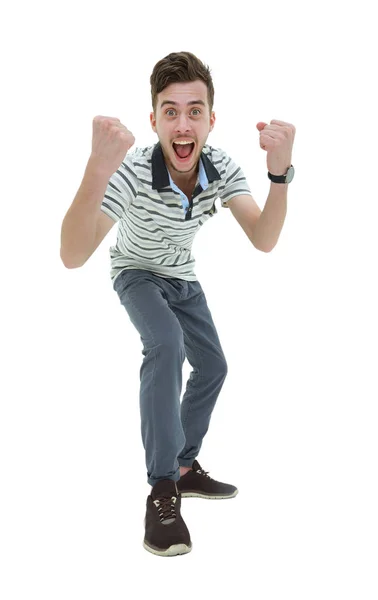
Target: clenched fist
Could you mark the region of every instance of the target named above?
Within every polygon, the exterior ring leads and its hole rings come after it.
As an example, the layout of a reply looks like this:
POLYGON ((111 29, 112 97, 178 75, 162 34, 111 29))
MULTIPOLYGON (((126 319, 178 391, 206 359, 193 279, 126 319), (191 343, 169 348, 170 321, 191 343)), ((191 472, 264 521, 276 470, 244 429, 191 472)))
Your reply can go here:
POLYGON ((98 115, 93 120, 93 126, 92 149, 90 161, 98 166, 103 170, 109 173, 109 177, 118 169, 126 154, 135 142, 135 138, 132 133, 122 124, 118 118, 109 117, 98 115))

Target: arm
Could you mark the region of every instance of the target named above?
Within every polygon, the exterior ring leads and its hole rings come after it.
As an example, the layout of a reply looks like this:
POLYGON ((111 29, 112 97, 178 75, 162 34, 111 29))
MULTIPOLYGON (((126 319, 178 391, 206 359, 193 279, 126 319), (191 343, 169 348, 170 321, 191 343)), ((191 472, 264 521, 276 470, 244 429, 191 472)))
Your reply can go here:
MULTIPOLYGON (((258 122, 256 126, 260 133, 260 147, 267 151, 267 167, 269 172, 275 175, 280 175, 286 172, 291 163, 293 142, 296 134, 296 129, 293 124, 278 120, 271 120, 269 124, 262 122, 258 122)), ((276 245, 285 220, 287 209, 287 192, 288 184, 275 183, 271 182, 270 191, 263 211, 254 227, 253 234, 253 243, 265 252, 270 252, 276 245)))
POLYGON ((256 249, 265 252, 269 252, 273 249, 277 242, 286 216, 287 208, 287 192, 288 184, 279 184, 271 183, 270 192, 262 212, 251 195, 238 195, 228 200, 224 206, 228 207, 256 249))
POLYGON ((276 245, 285 220, 287 209, 287 192, 288 184, 281 184, 271 182, 270 191, 266 202, 264 208, 256 222, 252 226, 251 241, 256 248, 269 253, 276 245))
POLYGON ((76 268, 83 265, 91 252, 94 244, 98 219, 100 214, 100 208, 109 180, 109 174, 102 170, 100 166, 90 158, 87 165, 81 185, 63 221, 61 231, 61 243, 60 256, 63 263, 67 268, 76 268))

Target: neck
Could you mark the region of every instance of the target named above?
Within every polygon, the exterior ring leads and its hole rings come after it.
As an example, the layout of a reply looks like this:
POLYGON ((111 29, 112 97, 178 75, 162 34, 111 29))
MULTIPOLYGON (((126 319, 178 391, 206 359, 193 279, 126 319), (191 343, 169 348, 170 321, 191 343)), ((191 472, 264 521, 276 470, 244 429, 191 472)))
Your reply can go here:
POLYGON ((175 184, 179 187, 187 188, 194 187, 196 183, 199 170, 198 162, 194 172, 188 176, 185 174, 179 173, 175 171, 171 172, 171 170, 169 169, 171 177, 175 184))

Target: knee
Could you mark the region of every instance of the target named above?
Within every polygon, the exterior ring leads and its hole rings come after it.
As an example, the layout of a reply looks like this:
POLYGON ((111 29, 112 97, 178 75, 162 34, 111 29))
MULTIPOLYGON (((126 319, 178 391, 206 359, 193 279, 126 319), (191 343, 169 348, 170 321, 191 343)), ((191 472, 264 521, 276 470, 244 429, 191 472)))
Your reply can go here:
POLYGON ((224 357, 222 358, 218 358, 213 360, 209 369, 212 373, 217 375, 218 377, 221 376, 224 378, 226 377, 228 370, 228 366, 225 358, 224 357))
POLYGON ((220 369, 224 376, 225 378, 228 372, 228 366, 226 360, 227 359, 223 359, 220 363, 220 369))
POLYGON ((177 354, 178 352, 185 353, 184 337, 182 332, 179 328, 165 331, 165 332, 160 334, 156 339, 156 345, 162 350, 166 353, 170 353, 177 354))

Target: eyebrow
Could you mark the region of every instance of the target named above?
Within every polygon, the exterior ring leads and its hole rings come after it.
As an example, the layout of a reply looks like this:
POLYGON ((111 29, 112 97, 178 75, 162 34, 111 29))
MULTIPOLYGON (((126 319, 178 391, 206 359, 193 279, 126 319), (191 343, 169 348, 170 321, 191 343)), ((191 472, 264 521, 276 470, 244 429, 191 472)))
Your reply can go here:
MULTIPOLYGON (((193 100, 195 101, 191 101, 187 102, 187 105, 191 105, 198 104, 205 106, 205 103, 201 100, 193 100)), ((177 106, 178 104, 177 102, 168 100, 166 100, 162 102, 160 108, 161 108, 166 104, 174 105, 177 106)))

